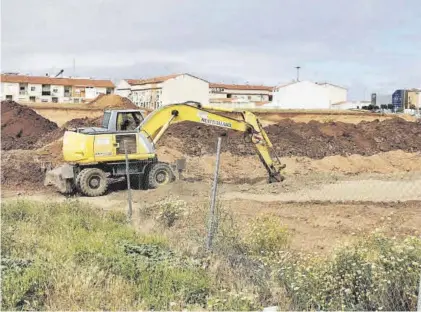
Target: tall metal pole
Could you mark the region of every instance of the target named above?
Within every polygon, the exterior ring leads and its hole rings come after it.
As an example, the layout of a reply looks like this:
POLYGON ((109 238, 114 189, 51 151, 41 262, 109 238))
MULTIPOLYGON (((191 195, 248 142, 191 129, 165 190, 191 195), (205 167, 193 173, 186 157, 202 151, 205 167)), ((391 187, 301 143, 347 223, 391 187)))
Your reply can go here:
POLYGON ((127 149, 126 142, 125 140, 124 142, 125 155, 126 173, 127 184, 128 194, 128 204, 127 217, 129 222, 131 221, 132 215, 132 198, 130 181, 129 164, 127 149))
POLYGON ((420 275, 419 285, 418 294, 417 310, 417 311, 421 311, 421 273, 420 275))
POLYGON ((222 141, 221 137, 218 137, 217 148, 216 162, 215 167, 214 179, 212 188, 211 201, 210 210, 209 223, 208 234, 207 238, 206 245, 207 250, 210 250, 212 246, 213 237, 215 229, 214 228, 215 222, 214 224, 215 218, 215 207, 216 203, 217 187, 219 171, 220 154, 221 148, 221 141, 222 141))
POLYGON ((296 79, 298 83, 299 80, 299 71, 301 67, 299 66, 294 67, 297 69, 297 78, 296 79))

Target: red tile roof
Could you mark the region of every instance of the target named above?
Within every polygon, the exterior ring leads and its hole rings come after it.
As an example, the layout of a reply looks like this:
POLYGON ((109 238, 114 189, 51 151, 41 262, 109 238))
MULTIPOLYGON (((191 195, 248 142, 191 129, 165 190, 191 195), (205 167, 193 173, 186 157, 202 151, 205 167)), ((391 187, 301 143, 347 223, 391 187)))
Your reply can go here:
POLYGON ((97 80, 89 79, 67 78, 58 78, 43 76, 33 76, 17 75, 13 75, 1 74, 1 82, 20 83, 43 84, 59 85, 72 86, 97 87, 103 87, 114 88, 115 86, 111 80, 97 80))
POLYGON ((268 91, 272 91, 273 89, 274 88, 270 86, 256 85, 246 85, 230 84, 214 83, 210 83, 209 87, 212 88, 221 88, 235 90, 255 90, 268 91))

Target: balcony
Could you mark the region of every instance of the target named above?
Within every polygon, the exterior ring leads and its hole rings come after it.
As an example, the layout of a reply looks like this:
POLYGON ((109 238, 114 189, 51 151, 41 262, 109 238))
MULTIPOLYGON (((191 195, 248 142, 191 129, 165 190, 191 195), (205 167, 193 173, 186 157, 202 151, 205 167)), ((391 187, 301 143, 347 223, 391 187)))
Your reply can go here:
POLYGON ((26 95, 29 93, 25 90, 21 91, 23 90, 19 91, 19 95, 26 95))

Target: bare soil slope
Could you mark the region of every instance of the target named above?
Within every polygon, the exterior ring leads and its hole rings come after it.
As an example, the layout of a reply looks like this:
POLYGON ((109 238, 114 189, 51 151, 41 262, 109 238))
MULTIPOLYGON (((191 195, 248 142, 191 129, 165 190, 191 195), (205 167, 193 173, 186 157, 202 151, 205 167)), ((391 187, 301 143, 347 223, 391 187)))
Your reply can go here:
POLYGON ((30 108, 21 105, 13 101, 1 101, 1 147, 3 150, 18 149, 32 149, 37 147, 37 142, 43 137, 43 144, 50 140, 56 139, 61 133, 56 133, 59 128, 56 124, 38 114, 30 108))

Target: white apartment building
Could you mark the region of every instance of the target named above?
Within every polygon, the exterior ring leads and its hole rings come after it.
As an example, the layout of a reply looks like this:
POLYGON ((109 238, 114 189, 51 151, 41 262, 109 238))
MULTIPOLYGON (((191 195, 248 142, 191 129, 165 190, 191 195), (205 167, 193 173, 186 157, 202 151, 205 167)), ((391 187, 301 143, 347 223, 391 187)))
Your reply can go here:
POLYGON ((14 74, 1 74, 1 100, 11 100, 19 102, 43 102, 66 103, 82 103, 95 98, 101 94, 112 94, 115 87, 111 80, 102 80, 71 78, 56 78, 45 76, 30 76, 14 74))
POLYGON ((263 102, 272 100, 272 95, 273 87, 268 86, 256 85, 241 85, 233 84, 211 83, 209 87, 210 87, 210 102, 219 102, 224 99, 236 99, 243 100, 251 102, 263 102))
POLYGON ((176 103, 180 103, 188 101, 195 101, 204 104, 208 103, 209 99, 209 82, 189 74, 176 74, 146 79, 125 79, 120 81, 117 85, 116 94, 128 98, 139 107, 150 109, 155 109, 161 106, 176 103))
POLYGON ((332 109, 334 104, 347 101, 347 91, 345 88, 326 83, 321 84, 308 81, 298 81, 276 87, 273 93, 273 102, 266 106, 271 107, 285 109, 332 109))

